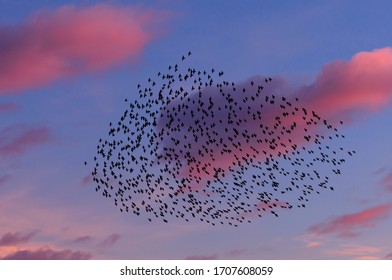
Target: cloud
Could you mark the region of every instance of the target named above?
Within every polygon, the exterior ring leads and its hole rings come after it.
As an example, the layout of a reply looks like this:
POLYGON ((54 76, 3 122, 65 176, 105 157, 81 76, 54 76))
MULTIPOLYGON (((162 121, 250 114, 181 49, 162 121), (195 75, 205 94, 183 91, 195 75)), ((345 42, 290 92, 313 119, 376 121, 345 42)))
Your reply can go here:
POLYGON ((376 256, 360 256, 353 259, 357 260, 379 260, 380 258, 376 256))
POLYGON ((70 5, 63 6, 54 11, 48 10, 42 10, 32 15, 19 25, 9 26, 4 25, 0 26, 0 79, 0 94, 10 94, 24 89, 46 85, 62 77, 76 75, 92 71, 102 70, 138 57, 147 44, 159 34, 160 22, 167 17, 168 13, 149 10, 145 11, 131 6, 115 6, 107 4, 98 4, 88 7, 77 7, 70 5))
POLYGON ((231 258, 237 258, 247 252, 247 249, 234 249, 229 251, 226 253, 226 257, 227 256, 231 258))
MULTIPOLYGON (((362 52, 355 54, 350 61, 335 61, 324 66, 313 83, 309 85, 299 85, 290 84, 284 77, 272 77, 272 81, 265 85, 263 76, 255 76, 234 85, 238 90, 232 95, 233 103, 243 104, 243 99, 248 99, 249 112, 245 111, 246 105, 234 114, 228 105, 226 97, 222 97, 220 90, 227 92, 232 92, 230 85, 221 87, 213 86, 202 89, 203 94, 200 98, 198 92, 191 93, 187 104, 187 115, 174 119, 170 126, 196 127, 195 120, 203 119, 203 127, 214 126, 213 130, 217 133, 216 139, 223 138, 223 144, 217 146, 213 143, 206 145, 210 136, 201 129, 189 131, 199 139, 196 144, 192 137, 188 142, 184 140, 181 144, 187 145, 189 141, 192 147, 188 149, 194 162, 183 165, 181 173, 184 177, 188 176, 192 170, 196 170, 196 164, 206 168, 198 173, 204 177, 212 177, 216 168, 228 169, 235 162, 242 161, 244 157, 249 158, 255 157, 262 160, 270 154, 274 156, 291 151, 291 142, 299 146, 309 144, 303 136, 317 132, 323 132, 328 130, 322 126, 323 122, 310 125, 303 119, 301 108, 306 108, 310 113, 313 109, 319 116, 333 124, 337 124, 339 119, 349 124, 355 121, 359 113, 363 116, 377 111, 389 105, 392 94, 392 81, 389 76, 392 71, 392 48, 387 47, 369 52, 362 52), (260 128, 260 124, 272 128, 276 122, 276 117, 281 116, 284 111, 290 111, 294 108, 283 109, 277 105, 271 105, 267 102, 263 103, 263 109, 261 109, 258 101, 249 102, 251 97, 257 89, 256 85, 265 86, 261 96, 275 94, 279 100, 282 95, 299 108, 299 112, 286 118, 281 118, 281 127, 288 127, 295 122, 296 129, 285 135, 281 135, 280 142, 287 146, 286 152, 281 146, 271 151, 269 138, 260 128), (236 135, 231 129, 225 131, 226 125, 215 126, 219 121, 227 121, 229 112, 234 124, 239 123, 236 135), (204 115, 200 109, 200 104, 208 105, 211 97, 214 104, 208 111, 209 115, 204 115), (241 149, 224 140, 231 138, 235 139, 242 144, 241 149), (224 143, 231 149, 230 153, 222 151, 224 143), (258 111, 262 111, 262 120, 257 119, 258 111), (250 131, 255 133, 254 137, 246 138, 250 131), (256 154, 255 150, 267 152, 267 154, 256 154), (211 149, 205 153, 203 145, 211 149), (252 115, 257 117, 252 121, 248 118, 252 115), (300 98, 298 104, 294 101, 296 97, 300 98), (249 85, 252 80, 256 86, 249 85), (195 118, 190 117, 193 110, 195 118), (261 139, 257 144, 255 139, 261 139)), ((165 151, 172 150, 185 163, 187 162, 185 155, 175 149, 180 149, 172 139, 184 139, 184 130, 178 130, 162 136, 160 156, 164 156, 165 151)), ((162 112, 162 116, 158 122, 157 131, 159 131, 171 122, 171 116, 162 112)), ((171 111, 180 106, 185 98, 181 96, 172 102, 163 110, 171 111)), ((195 185, 196 190, 202 187, 195 185)))
POLYGON ((54 250, 48 247, 49 248, 42 248, 35 250, 20 250, 5 256, 1 259, 6 260, 83 260, 90 259, 93 257, 90 253, 79 251, 74 251, 66 249, 64 250, 54 250))
POLYGON ((89 174, 85 176, 81 179, 81 182, 80 182, 82 186, 85 186, 91 184, 93 181, 93 176, 90 174, 89 174))
POLYGON ((72 243, 78 243, 76 244, 85 243, 90 241, 94 238, 92 237, 87 235, 85 236, 81 236, 73 240, 72 243))
POLYGON ((389 192, 391 192, 392 194, 392 170, 390 171, 384 176, 380 182, 380 184, 383 188, 389 192))
POLYGON ((37 231, 34 231, 27 234, 21 234, 20 232, 12 233, 7 233, 2 236, 0 240, 0 247, 5 246, 11 246, 23 243, 25 243, 31 240, 37 233, 37 231))
POLYGON ((338 61, 332 62, 323 67, 315 82, 308 86, 301 87, 294 92, 310 106, 316 108, 319 113, 325 117, 329 118, 350 119, 350 114, 359 113, 363 114, 375 112, 389 105, 392 95, 392 81, 389 74, 392 73, 392 47, 386 47, 368 52, 359 52, 349 61, 338 61))
POLYGON ((367 228, 376 226, 376 222, 388 218, 392 209, 392 204, 385 204, 366 209, 356 213, 343 215, 333 218, 326 222, 314 225, 315 226, 310 227, 309 232, 318 235, 336 234, 340 237, 351 237, 356 236, 359 234, 353 230, 361 228, 367 228))
POLYGON ((50 129, 46 127, 42 126, 30 127, 23 125, 13 125, 0 131, 0 156, 11 156, 23 154, 30 147, 48 143, 53 137, 50 129))
POLYGON ((188 260, 214 260, 218 259, 218 255, 216 254, 212 254, 214 255, 197 255, 189 256, 184 259, 188 260))
POLYGON ((384 257, 384 259, 392 260, 392 253, 389 254, 384 257))
POLYGON ((312 242, 308 242, 306 245, 306 247, 310 247, 310 248, 319 246, 323 243, 316 241, 310 241, 312 242))
POLYGON ((13 103, 0 103, 0 113, 8 113, 16 111, 19 107, 17 107, 19 106, 13 103))
POLYGON ((113 246, 121 237, 120 235, 116 234, 111 234, 100 243, 99 246, 106 247, 113 246))
POLYGON ((3 175, 1 176, 0 177, 0 185, 5 183, 9 181, 12 177, 11 175, 3 175))
POLYGON ((374 257, 370 254, 380 253, 381 249, 376 247, 363 246, 355 245, 343 245, 336 249, 332 249, 325 251, 329 254, 340 255, 345 255, 352 256, 357 259, 362 258, 367 259, 365 258, 374 257))

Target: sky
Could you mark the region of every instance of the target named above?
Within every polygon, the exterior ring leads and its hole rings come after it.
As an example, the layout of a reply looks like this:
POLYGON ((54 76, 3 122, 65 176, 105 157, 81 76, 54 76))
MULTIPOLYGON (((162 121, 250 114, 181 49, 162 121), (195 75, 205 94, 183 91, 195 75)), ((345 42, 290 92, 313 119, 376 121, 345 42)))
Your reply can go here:
POLYGON ((392 229, 392 135, 390 131, 392 84, 390 77, 392 73, 391 1, 349 0, 337 1, 188 1, 174 0, 128 1, 21 1, 0 0, 0 259, 392 259, 391 233, 392 229), (186 62, 198 69, 222 69, 226 80, 241 84, 253 77, 272 77, 271 90, 285 96, 298 96, 305 106, 313 108, 323 117, 331 121, 344 120, 339 130, 345 135, 345 146, 356 151, 355 156, 348 158, 339 176, 331 176, 330 184, 335 189, 311 198, 305 208, 281 209, 278 217, 267 215, 237 227, 215 226, 195 220, 148 221, 130 213, 122 213, 111 201, 95 191, 96 186, 91 177, 91 164, 100 137, 107 137, 110 122, 117 123, 126 108, 125 97, 132 103, 138 99, 137 86, 181 59, 189 51, 193 52, 186 62))

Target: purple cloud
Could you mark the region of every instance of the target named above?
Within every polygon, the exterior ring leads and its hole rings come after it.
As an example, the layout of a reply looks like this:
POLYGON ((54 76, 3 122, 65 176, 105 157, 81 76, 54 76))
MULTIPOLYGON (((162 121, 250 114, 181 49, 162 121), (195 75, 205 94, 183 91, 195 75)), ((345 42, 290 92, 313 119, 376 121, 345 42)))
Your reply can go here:
POLYGON ((0 185, 5 183, 9 181, 12 177, 11 175, 2 175, 4 176, 0 176, 0 185))
POLYGON ((14 125, 6 128, 0 131, 0 156, 13 156, 22 154, 31 147, 47 143, 53 138, 51 131, 48 127, 41 126, 31 127, 26 126, 22 125, 14 125))
POLYGON ((106 247, 112 246, 122 237, 119 235, 114 233, 114 234, 109 235, 109 236, 102 241, 99 245, 99 246, 106 247))
POLYGON ((27 234, 21 234, 20 232, 12 233, 7 233, 2 236, 0 240, 0 247, 3 246, 11 246, 23 243, 25 243, 31 240, 38 232, 39 231, 34 231, 27 234))
POLYGON ((19 106, 15 105, 17 104, 11 103, 0 103, 0 113, 7 113, 16 111, 19 107, 19 106))
POLYGON ((365 228, 374 227, 378 221, 387 219, 389 217, 392 210, 392 204, 385 204, 377 206, 371 208, 365 209, 359 212, 339 216, 322 223, 317 224, 309 228, 309 232, 318 235, 337 234, 341 237, 354 237, 359 234, 353 231, 353 230, 357 228, 365 228))
POLYGON ((77 244, 89 242, 94 238, 88 235, 85 236, 82 236, 77 238, 72 241, 72 243, 77 243, 77 244))
POLYGON ((195 255, 189 256, 184 259, 188 260, 214 260, 218 259, 218 254, 215 254, 211 255, 195 255))
POLYGON ((79 251, 74 251, 66 249, 64 250, 55 250, 48 248, 43 248, 35 250, 20 250, 14 253, 7 255, 1 259, 6 260, 85 260, 90 259, 93 257, 90 253, 79 251))

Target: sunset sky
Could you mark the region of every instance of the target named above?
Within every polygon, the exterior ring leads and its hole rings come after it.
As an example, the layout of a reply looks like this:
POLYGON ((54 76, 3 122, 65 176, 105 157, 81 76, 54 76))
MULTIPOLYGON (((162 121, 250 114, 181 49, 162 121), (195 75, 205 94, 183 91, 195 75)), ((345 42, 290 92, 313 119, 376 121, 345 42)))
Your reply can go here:
POLYGON ((391 1, 349 0, 299 1, 189 1, 175 0, 125 1, 0 0, 0 259, 392 259, 392 140, 391 126, 392 112, 392 74, 391 1), (194 220, 187 223, 181 220, 164 223, 158 219, 151 223, 141 217, 120 212, 111 201, 96 192, 91 176, 91 166, 85 166, 84 161, 92 162, 99 138, 107 136, 110 122, 116 123, 126 109, 125 98, 132 102, 138 98, 136 86, 178 61, 189 51, 193 51, 188 63, 197 69, 222 69, 226 79, 240 84, 256 76, 272 76, 271 91, 279 91, 283 95, 299 97, 303 105, 313 108, 326 119, 344 121, 339 131, 345 135, 345 146, 356 151, 356 156, 348 158, 340 176, 331 176, 330 183, 334 189, 312 197, 306 207, 290 210, 279 209, 279 217, 268 215, 238 227, 214 226, 194 220))

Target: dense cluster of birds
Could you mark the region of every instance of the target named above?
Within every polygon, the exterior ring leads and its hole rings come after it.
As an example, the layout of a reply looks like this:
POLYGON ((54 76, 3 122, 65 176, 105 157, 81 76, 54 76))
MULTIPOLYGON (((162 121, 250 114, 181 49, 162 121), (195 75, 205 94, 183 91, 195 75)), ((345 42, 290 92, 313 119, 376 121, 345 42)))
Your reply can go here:
POLYGON ((341 173, 341 167, 347 155, 351 156, 356 152, 336 146, 335 139, 344 137, 335 126, 319 116, 316 112, 302 107, 298 98, 284 96, 273 92, 273 83, 270 77, 255 77, 241 84, 223 80, 224 72, 213 69, 199 70, 185 66, 192 52, 188 52, 179 63, 168 67, 167 73, 159 72, 155 78, 148 78, 146 85, 137 84, 138 97, 133 102, 126 100, 127 108, 117 123, 110 123, 108 137, 99 139, 92 172, 97 192, 112 200, 121 211, 144 216, 150 221, 157 218, 166 222, 180 217, 186 221, 196 219, 212 224, 227 224, 235 226, 266 214, 278 215, 277 208, 305 207, 310 195, 325 189, 334 189, 329 184, 330 176, 341 173))

